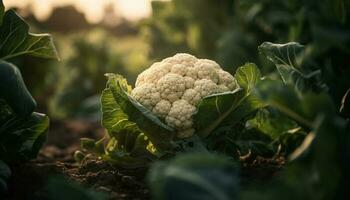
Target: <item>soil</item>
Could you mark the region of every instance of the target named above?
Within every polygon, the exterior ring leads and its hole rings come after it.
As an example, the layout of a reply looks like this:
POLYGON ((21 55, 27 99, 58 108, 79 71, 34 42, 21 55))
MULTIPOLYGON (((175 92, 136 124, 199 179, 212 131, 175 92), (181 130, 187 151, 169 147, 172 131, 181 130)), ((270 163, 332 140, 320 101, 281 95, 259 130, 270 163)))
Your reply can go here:
MULTIPOLYGON (((93 157, 87 159, 81 164, 76 163, 73 157, 75 151, 80 148, 79 138, 84 137, 99 139, 104 136, 104 131, 99 123, 74 120, 68 121, 56 121, 52 122, 48 139, 37 158, 28 163, 22 165, 12 166, 13 175, 9 183, 9 190, 8 199, 12 200, 37 199, 45 195, 44 189, 49 177, 60 175, 98 191, 102 191, 110 194, 110 199, 127 200, 143 200, 150 199, 150 193, 144 181, 146 172, 145 169, 128 170, 117 168, 103 161, 93 157)), ((269 179, 276 174, 279 170, 283 168, 285 162, 283 157, 278 157, 269 159, 258 157, 258 158, 241 160, 241 175, 242 185, 252 180, 264 181, 269 179)))

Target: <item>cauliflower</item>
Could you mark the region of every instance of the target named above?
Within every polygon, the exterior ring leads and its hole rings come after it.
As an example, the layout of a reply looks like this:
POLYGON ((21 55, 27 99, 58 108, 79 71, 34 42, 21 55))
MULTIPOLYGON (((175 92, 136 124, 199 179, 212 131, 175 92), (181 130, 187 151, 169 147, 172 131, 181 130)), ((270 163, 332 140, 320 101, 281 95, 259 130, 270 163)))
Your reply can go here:
POLYGON ((159 62, 154 63, 151 67, 142 72, 137 78, 134 89, 132 90, 131 95, 133 97, 162 120, 168 125, 175 128, 178 138, 187 138, 192 136, 195 131, 192 118, 193 114, 197 112, 197 107, 200 101, 206 96, 223 92, 232 91, 238 87, 235 78, 229 73, 221 69, 218 63, 214 61, 206 59, 198 59, 194 56, 184 53, 180 53, 159 62))

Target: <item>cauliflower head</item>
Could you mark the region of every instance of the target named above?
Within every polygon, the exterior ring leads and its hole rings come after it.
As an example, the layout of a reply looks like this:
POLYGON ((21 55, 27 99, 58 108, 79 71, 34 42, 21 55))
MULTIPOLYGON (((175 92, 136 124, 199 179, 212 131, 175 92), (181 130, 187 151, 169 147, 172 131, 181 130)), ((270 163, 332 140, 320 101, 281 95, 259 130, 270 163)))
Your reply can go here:
POLYGON ((184 53, 180 53, 153 64, 154 65, 142 72, 137 78, 134 88, 131 93, 134 98, 161 119, 168 125, 176 129, 178 138, 187 138, 192 136, 194 132, 192 116, 197 112, 197 107, 200 101, 205 97, 210 95, 235 90, 238 86, 236 80, 231 74, 225 71, 214 61, 206 59, 199 59, 192 55, 184 53))

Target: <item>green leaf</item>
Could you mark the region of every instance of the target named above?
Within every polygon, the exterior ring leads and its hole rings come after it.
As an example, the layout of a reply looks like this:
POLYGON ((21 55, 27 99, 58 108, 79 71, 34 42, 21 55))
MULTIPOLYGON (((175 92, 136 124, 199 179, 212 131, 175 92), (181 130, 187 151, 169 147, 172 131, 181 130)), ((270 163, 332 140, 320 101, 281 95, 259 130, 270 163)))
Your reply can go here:
POLYGON ((267 57, 270 61, 274 63, 284 83, 289 84, 293 84, 301 91, 306 91, 310 89, 314 91, 319 91, 325 89, 326 87, 321 81, 321 71, 311 69, 311 67, 307 65, 306 60, 306 56, 304 46, 298 43, 294 42, 283 44, 276 44, 268 42, 264 42, 263 44, 258 47, 260 53, 267 57))
POLYGON ((228 158, 217 155, 199 153, 195 154, 187 154, 181 155, 167 162, 159 162, 152 166, 147 178, 150 185, 153 199, 158 200, 183 199, 190 200, 195 200, 199 199, 204 200, 214 199, 219 200, 224 200, 237 199, 239 188, 238 190, 239 181, 237 177, 238 175, 238 167, 230 160, 228 158))
POLYGON ((132 132, 137 132, 140 130, 139 129, 135 123, 128 120, 128 116, 124 113, 114 98, 113 94, 109 88, 106 88, 102 93, 101 99, 102 117, 102 125, 107 129, 109 134, 113 136, 124 130, 125 130, 132 132))
POLYGON ((198 135, 202 137, 206 137, 212 132, 220 125, 226 125, 229 123, 232 125, 245 117, 253 112, 257 109, 263 106, 255 97, 251 95, 252 90, 260 79, 260 72, 256 65, 251 63, 248 63, 238 69, 235 75, 236 79, 238 83, 242 88, 237 89, 231 92, 227 92, 208 96, 203 99, 198 106, 198 112, 193 116, 194 122, 194 126, 196 130, 198 135))
POLYGON ((313 123, 317 116, 321 114, 333 116, 335 112, 334 104, 328 95, 324 93, 317 94, 311 93, 306 93, 301 96, 295 88, 290 85, 286 85, 279 81, 274 81, 267 79, 259 82, 256 87, 255 93, 259 98, 286 115, 300 123, 304 126, 311 128, 313 127, 313 123))
POLYGON ((30 159, 35 158, 41 147, 46 139, 46 135, 48 130, 49 124, 49 119, 46 115, 38 113, 32 113, 29 117, 25 118, 19 118, 13 114, 8 120, 8 121, 0 126, 0 157, 6 162, 14 162, 27 161, 30 159))
POLYGON ((0 99, 5 100, 12 110, 16 115, 24 117, 30 115, 34 110, 36 106, 36 102, 35 101, 27 89, 25 85, 20 72, 17 67, 10 63, 4 61, 0 61, 0 99))
POLYGON ((14 11, 9 10, 4 14, 2 23, 0 27, 0 59, 5 60, 18 56, 25 54, 45 58, 53 58, 58 59, 58 55, 52 39, 51 35, 47 34, 36 34, 28 33, 29 29, 29 25, 24 22, 22 18, 17 15, 14 11))
POLYGON ((203 137, 207 137, 213 130, 219 126, 221 122, 233 112, 240 104, 243 101, 245 94, 244 90, 240 89, 231 92, 227 92, 206 97, 202 100, 198 106, 198 111, 193 117, 194 122, 196 131, 199 136, 203 137))
POLYGON ((236 72, 235 77, 239 85, 239 86, 243 88, 247 94, 250 94, 255 86, 260 80, 261 78, 261 74, 257 66, 253 63, 248 63, 238 68, 236 72))
POLYGON ((257 112, 254 118, 248 121, 249 126, 253 127, 264 133, 268 135, 273 139, 275 139, 281 135, 283 133, 288 131, 289 130, 297 128, 298 126, 295 122, 286 116, 276 110, 272 109, 269 109, 265 108, 267 109, 262 109, 257 112))
POLYGON ((127 169, 131 169, 144 168, 148 166, 151 162, 157 159, 157 155, 153 152, 149 151, 147 147, 149 143, 149 141, 143 133, 139 133, 138 135, 127 133, 124 132, 123 134, 119 134, 118 137, 112 138, 110 139, 106 148, 106 155, 103 156, 103 158, 112 164, 119 167, 127 169))
MULTIPOLYGON (((104 112, 106 112, 104 119, 108 120, 107 121, 107 126, 111 127, 112 124, 112 129, 119 125, 117 123, 123 123, 123 121, 128 120, 136 124, 141 131, 145 134, 156 148, 160 150, 166 150, 171 148, 171 142, 174 137, 174 130, 170 127, 165 124, 161 121, 150 111, 143 106, 129 95, 131 88, 127 83, 127 81, 119 75, 107 74, 108 80, 107 87, 113 95, 112 99, 108 91, 103 96, 109 98, 101 101, 113 101, 116 103, 105 102, 103 108, 104 112), (105 118, 112 117, 112 115, 116 116, 120 116, 118 121, 110 119, 105 118)), ((131 123, 127 123, 128 125, 131 123)))
MULTIPOLYGON (((124 113, 124 112, 115 99, 112 92, 110 88, 106 88, 102 93, 101 99, 102 109, 102 122, 103 126, 107 129, 110 136, 112 137, 108 143, 106 148, 106 154, 104 158, 115 165, 125 168, 137 168, 146 166, 151 160, 155 159, 155 155, 154 155, 147 149, 147 145, 149 145, 149 140, 142 132, 137 125, 137 124, 129 120, 128 115, 124 113)), ((125 87, 126 92, 132 89, 129 87, 125 87)), ((126 81, 118 76, 121 82, 126 81)), ((123 83, 127 86, 126 82, 123 83)))
POLYGON ((272 62, 275 64, 277 69, 281 76, 283 81, 286 83, 290 82, 292 74, 294 71, 300 73, 298 74, 303 74, 301 70, 302 70, 301 67, 303 59, 303 54, 304 46, 299 44, 300 43, 292 42, 284 44, 276 44, 268 42, 264 42, 263 44, 258 47, 258 50, 272 62))
POLYGON ((266 106, 266 104, 264 103, 254 95, 249 95, 244 99, 236 109, 227 116, 225 120, 222 121, 222 125, 233 125, 240 122, 241 121, 248 118, 257 111, 257 110, 266 106))

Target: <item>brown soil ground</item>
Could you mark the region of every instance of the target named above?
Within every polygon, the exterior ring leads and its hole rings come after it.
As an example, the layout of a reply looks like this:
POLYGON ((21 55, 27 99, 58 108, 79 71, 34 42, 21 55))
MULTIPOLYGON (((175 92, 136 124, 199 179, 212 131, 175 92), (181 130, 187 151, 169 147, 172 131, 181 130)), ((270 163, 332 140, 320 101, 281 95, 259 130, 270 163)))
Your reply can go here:
MULTIPOLYGON (((75 162, 73 156, 74 152, 80 148, 79 138, 86 137, 97 139, 103 137, 104 131, 98 123, 86 123, 88 122, 70 120, 61 122, 57 121, 52 123, 49 135, 47 142, 40 152, 37 158, 26 164, 18 166, 13 166, 13 175, 9 184, 9 195, 8 199, 13 200, 33 199, 33 196, 39 197, 42 192, 49 177, 55 175, 62 175, 67 177, 72 180, 94 189, 98 191, 102 191, 110 194, 111 199, 126 200, 141 200, 150 199, 150 193, 144 182, 146 171, 145 169, 131 170, 120 169, 112 166, 107 163, 95 158, 87 159, 81 165, 75 162)), ((263 181, 269 179, 277 173, 283 166, 285 162, 283 158, 277 158, 267 159, 258 157, 252 160, 250 159, 242 160, 241 179, 243 184, 247 183, 252 180, 263 181)))

